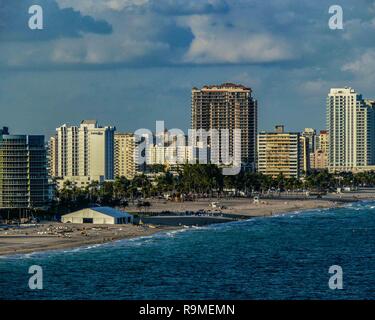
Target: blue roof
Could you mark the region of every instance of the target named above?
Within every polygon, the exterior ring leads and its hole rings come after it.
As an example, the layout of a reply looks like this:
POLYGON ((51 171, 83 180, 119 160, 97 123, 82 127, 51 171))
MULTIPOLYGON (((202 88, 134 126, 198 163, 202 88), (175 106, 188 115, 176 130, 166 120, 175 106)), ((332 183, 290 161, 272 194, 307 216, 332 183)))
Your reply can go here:
POLYGON ((130 215, 129 213, 117 210, 110 207, 93 207, 88 209, 93 210, 109 216, 116 218, 122 218, 130 215))

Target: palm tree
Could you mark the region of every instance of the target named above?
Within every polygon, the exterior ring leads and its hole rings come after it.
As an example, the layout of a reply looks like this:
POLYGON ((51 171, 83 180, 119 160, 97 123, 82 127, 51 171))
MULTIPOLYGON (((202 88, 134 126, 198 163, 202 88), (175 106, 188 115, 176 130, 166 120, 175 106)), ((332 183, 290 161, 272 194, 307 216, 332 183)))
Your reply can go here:
POLYGON ((114 182, 113 185, 113 197, 117 200, 121 200, 125 198, 128 194, 128 190, 130 185, 130 181, 126 178, 122 176, 123 177, 117 177, 114 182))
POLYGON ((99 197, 99 193, 100 185, 98 181, 93 181, 86 187, 86 191, 88 195, 89 199, 90 203, 97 202, 99 197))
MULTIPOLYGON (((145 198, 150 194, 151 190, 151 183, 147 176, 143 174, 137 176, 132 180, 131 184, 133 191, 134 192, 134 190, 140 191, 142 194, 143 198, 145 198)), ((133 193, 133 194, 134 197, 134 193, 133 193)))

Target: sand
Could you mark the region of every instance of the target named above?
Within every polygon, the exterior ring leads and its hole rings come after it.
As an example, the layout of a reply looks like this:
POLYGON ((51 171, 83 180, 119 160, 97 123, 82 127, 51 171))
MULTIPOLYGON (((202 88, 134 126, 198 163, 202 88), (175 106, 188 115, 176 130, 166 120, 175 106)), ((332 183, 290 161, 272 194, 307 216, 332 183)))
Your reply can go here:
POLYGON ((124 208, 131 212, 139 212, 145 214, 151 213, 154 214, 166 212, 185 213, 190 211, 194 212, 203 211, 209 213, 222 213, 228 215, 242 216, 251 217, 268 216, 279 213, 303 210, 325 208, 330 208, 338 206, 339 204, 333 201, 315 200, 260 200, 259 203, 255 204, 252 199, 234 199, 230 200, 216 199, 202 199, 202 200, 183 202, 176 202, 160 200, 151 200, 151 206, 146 208, 138 208, 131 206, 124 208), (219 208, 213 208, 209 205, 213 202, 218 202, 219 208))
POLYGON ((158 232, 177 229, 178 227, 144 226, 126 225, 106 225, 68 224, 56 223, 42 223, 35 226, 16 228, 0 229, 0 255, 9 255, 25 253, 30 253, 38 251, 65 249, 91 245, 109 242, 121 239, 132 238, 151 235, 158 232))
MULTIPOLYGON (((104 243, 121 239, 131 238, 150 235, 162 231, 178 229, 182 226, 155 226, 117 225, 109 226, 65 224, 59 223, 43 223, 38 225, 20 229, 14 228, 8 230, 0 229, 0 255, 7 255, 49 250, 72 248, 89 245, 104 243)), ((151 206, 147 208, 138 208, 134 206, 124 208, 130 212, 156 215, 163 212, 181 213, 202 211, 218 215, 223 214, 227 217, 240 218, 246 218, 266 216, 289 212, 338 207, 344 204, 337 201, 317 200, 262 200, 258 203, 254 203, 252 199, 203 199, 195 201, 178 202, 150 199, 151 206), (219 208, 212 208, 211 202, 218 202, 219 208)), ((359 192, 349 193, 341 195, 330 195, 330 197, 342 198, 375 199, 375 190, 367 190, 359 192)))

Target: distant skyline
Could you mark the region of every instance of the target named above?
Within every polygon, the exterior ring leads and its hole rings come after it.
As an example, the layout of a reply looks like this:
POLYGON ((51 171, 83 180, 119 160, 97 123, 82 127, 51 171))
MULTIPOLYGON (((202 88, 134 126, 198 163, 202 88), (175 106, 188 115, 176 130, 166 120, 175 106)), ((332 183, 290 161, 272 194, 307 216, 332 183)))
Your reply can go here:
POLYGON ((45 30, 33 31, 27 29, 28 7, 36 1, 26 0, 16 2, 0 0, 0 127, 9 126, 11 133, 43 134, 50 137, 55 128, 65 123, 77 126, 82 119, 97 119, 101 125, 115 125, 118 131, 134 131, 140 128, 154 129, 156 120, 164 120, 166 127, 186 130, 190 127, 192 87, 229 82, 238 83, 252 88, 259 107, 259 130, 273 130, 274 125, 283 123, 288 131, 300 131, 307 127, 325 130, 325 115, 326 97, 331 87, 350 86, 366 98, 375 99, 375 42, 372 37, 375 31, 375 0, 335 1, 344 9, 344 30, 330 30, 328 26, 330 1, 271 0, 266 3, 250 0, 113 0, 109 1, 79 0, 37 0, 44 10, 45 30))

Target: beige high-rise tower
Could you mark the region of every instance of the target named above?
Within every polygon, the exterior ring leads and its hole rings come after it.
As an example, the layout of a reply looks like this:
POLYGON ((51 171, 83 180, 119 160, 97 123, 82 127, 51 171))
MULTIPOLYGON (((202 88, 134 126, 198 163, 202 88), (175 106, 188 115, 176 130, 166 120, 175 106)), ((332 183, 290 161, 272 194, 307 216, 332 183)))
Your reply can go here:
POLYGON ((307 167, 306 153, 307 149, 307 139, 303 137, 297 132, 285 132, 284 127, 280 125, 276 127, 274 132, 260 132, 258 135, 258 171, 264 175, 268 175, 274 178, 281 174, 287 178, 293 177, 298 179, 301 175, 302 171, 305 171, 307 167))
MULTIPOLYGON (((241 85, 229 83, 219 85, 207 85, 200 89, 196 88, 192 88, 192 129, 199 130, 199 129, 208 130, 215 129, 219 130, 224 129, 228 129, 229 135, 229 156, 234 157, 236 141, 234 137, 236 128, 241 130, 241 160, 242 164, 248 167, 255 168, 256 156, 257 122, 257 102, 252 95, 252 89, 241 85)), ((223 138, 224 137, 220 136, 219 150, 212 149, 212 152, 219 152, 221 162, 223 138)))
POLYGON ((329 139, 327 130, 322 130, 317 138, 317 143, 315 152, 311 154, 311 168, 315 170, 323 170, 328 168, 328 137, 329 139))
POLYGON ((133 179, 136 173, 135 148, 135 139, 134 134, 130 133, 115 133, 114 140, 114 167, 115 177, 124 177, 129 180, 133 179))
POLYGON ((48 166, 49 176, 52 177, 57 177, 58 175, 58 149, 57 138, 56 136, 52 136, 49 141, 48 148, 48 166))

